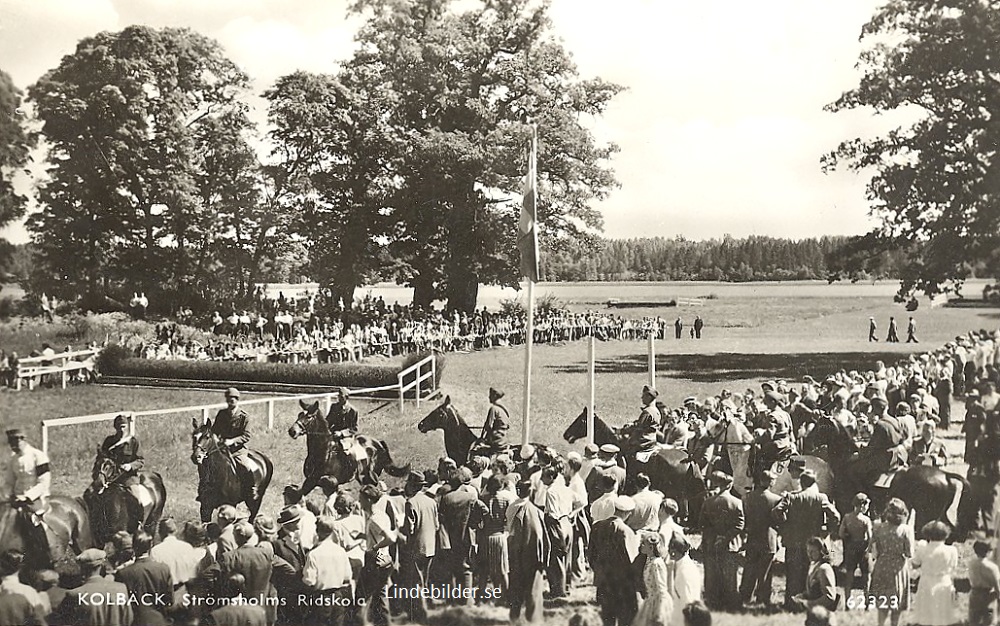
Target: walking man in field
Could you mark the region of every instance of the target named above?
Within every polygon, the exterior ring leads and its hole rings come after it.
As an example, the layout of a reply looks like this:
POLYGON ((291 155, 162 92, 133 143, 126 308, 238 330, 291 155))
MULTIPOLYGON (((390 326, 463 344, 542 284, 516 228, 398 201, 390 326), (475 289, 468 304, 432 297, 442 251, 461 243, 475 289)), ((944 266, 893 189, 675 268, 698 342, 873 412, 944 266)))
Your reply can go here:
POLYGON ((908 323, 907 332, 908 337, 906 343, 920 343, 915 336, 916 326, 914 318, 910 315, 908 323))
POLYGON ((877 329, 877 325, 874 317, 869 317, 869 329, 868 342, 878 342, 876 334, 877 329))
POLYGON ((894 317, 890 315, 887 338, 886 341, 890 343, 897 343, 899 342, 896 323, 894 317))

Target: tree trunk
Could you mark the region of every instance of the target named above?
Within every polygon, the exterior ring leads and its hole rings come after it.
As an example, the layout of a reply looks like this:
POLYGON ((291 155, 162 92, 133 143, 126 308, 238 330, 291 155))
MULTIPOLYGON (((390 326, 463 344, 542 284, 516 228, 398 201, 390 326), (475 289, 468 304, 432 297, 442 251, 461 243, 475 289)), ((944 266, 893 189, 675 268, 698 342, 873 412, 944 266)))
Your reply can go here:
POLYGON ((449 310, 455 310, 468 313, 472 313, 476 307, 479 286, 478 279, 471 271, 462 272, 460 276, 450 275, 449 279, 447 293, 447 302, 449 310))
POLYGON ((411 282, 414 288, 413 303, 414 306, 427 309, 432 305, 435 295, 433 279, 429 276, 422 274, 418 274, 411 282))

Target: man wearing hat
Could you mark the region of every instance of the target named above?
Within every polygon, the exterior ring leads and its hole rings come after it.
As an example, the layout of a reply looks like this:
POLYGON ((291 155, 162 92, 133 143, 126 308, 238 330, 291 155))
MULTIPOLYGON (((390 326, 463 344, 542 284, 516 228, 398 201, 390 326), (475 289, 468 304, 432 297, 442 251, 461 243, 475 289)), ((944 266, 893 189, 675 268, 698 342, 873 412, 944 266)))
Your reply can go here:
POLYGON ((796 453, 794 442, 791 435, 793 428, 790 416, 782 409, 783 399, 774 389, 764 392, 764 404, 767 410, 759 415, 760 419, 757 425, 756 440, 757 447, 753 473, 771 467, 773 463, 786 460, 796 453))
POLYGON ((128 427, 131 416, 120 414, 114 418, 115 433, 105 438, 98 450, 93 470, 92 477, 96 480, 105 461, 112 462, 115 472, 104 478, 115 478, 114 483, 123 486, 132 497, 133 510, 130 516, 136 525, 145 520, 154 503, 147 489, 141 485, 138 474, 145 462, 140 452, 140 442, 128 427))
POLYGON ((491 387, 489 391, 489 397, 490 405, 486 419, 483 426, 481 437, 472 447, 479 445, 488 448, 491 453, 499 453, 507 447, 507 435, 510 419, 508 410, 499 402, 504 396, 504 392, 491 387))
POLYGON ((602 620, 605 625, 630 626, 638 610, 637 593, 638 584, 632 565, 638 555, 638 539, 635 533, 625 522, 635 507, 631 497, 619 496, 615 500, 615 513, 612 517, 595 522, 592 530, 588 553, 588 559, 593 572, 593 579, 602 620))
POLYGON ((603 444, 598 450, 598 460, 585 481, 585 485, 590 504, 601 495, 596 487, 600 476, 609 476, 614 480, 616 485, 614 491, 618 490, 624 482, 626 477, 626 470, 619 466, 616 459, 620 449, 615 444, 603 444))
POLYGON ((269 623, 273 623, 276 615, 276 602, 268 598, 277 599, 277 594, 271 582, 274 565, 281 567, 286 575, 294 575, 294 569, 286 562, 275 558, 273 546, 266 541, 253 545, 251 541, 255 536, 255 530, 248 521, 243 520, 234 524, 234 538, 237 545, 236 549, 220 555, 217 559, 223 580, 238 573, 246 578, 245 596, 260 606, 264 606, 269 623))
POLYGON ((743 547, 742 536, 745 526, 743 501, 732 492, 733 478, 725 472, 715 471, 709 477, 709 484, 719 492, 705 500, 699 518, 704 525, 702 542, 705 570, 705 603, 712 609, 736 612, 742 610, 742 603, 737 584, 738 563, 737 555, 743 547))
POLYGON ((121 594, 128 597, 128 588, 124 584, 110 580, 102 575, 102 569, 106 563, 107 555, 102 549, 88 548, 78 555, 77 560, 84 583, 68 592, 55 612, 56 618, 51 622, 88 626, 131 626, 134 617, 132 606, 129 602, 92 602, 92 598, 114 598, 121 594))
POLYGON ((337 402, 332 404, 326 419, 329 429, 341 451, 354 460, 357 470, 357 480, 363 484, 373 484, 377 482, 367 451, 357 438, 359 415, 358 410, 349 402, 350 392, 346 387, 339 387, 337 397, 337 402))
POLYGON ((858 485, 869 485, 875 482, 879 476, 904 466, 908 453, 903 444, 904 439, 903 428, 899 421, 887 413, 887 399, 882 396, 876 396, 871 399, 873 428, 868 445, 862 449, 851 463, 851 470, 858 485))
MULTIPOLYGON (((431 562, 436 553, 436 540, 440 526, 439 512, 437 500, 427 495, 425 490, 426 482, 424 474, 414 470, 408 474, 404 488, 406 499, 404 510, 404 519, 399 536, 400 584, 405 587, 422 587, 428 585, 431 562)), ((411 621, 421 623, 427 620, 427 606, 426 599, 418 597, 403 600, 404 607, 411 621)))
POLYGON ((239 408, 240 391, 235 388, 228 388, 224 394, 227 406, 219 411, 211 425, 211 431, 222 440, 222 444, 227 447, 230 454, 236 463, 237 471, 243 487, 244 493, 248 499, 255 500, 259 498, 259 494, 254 475, 255 468, 246 447, 251 437, 251 433, 249 417, 246 412, 239 408))
POLYGON ((778 527, 785 548, 786 582, 785 603, 787 607, 793 606, 792 597, 805 591, 810 562, 806 548, 806 543, 809 538, 816 536, 824 537, 832 530, 839 527, 840 514, 825 494, 821 493, 816 482, 816 475, 812 469, 806 469, 801 472, 800 482, 802 489, 797 492, 785 495, 773 511, 773 518, 778 527))
POLYGON ((644 431, 648 429, 656 429, 659 423, 659 412, 654 403, 658 397, 658 391, 646 385, 642 388, 641 397, 642 404, 639 416, 633 425, 637 430, 644 431))
POLYGON ((22 430, 14 428, 7 431, 8 443, 14 454, 8 458, 6 471, 7 499, 14 501, 15 505, 30 510, 32 522, 37 525, 41 523, 42 516, 47 509, 50 493, 51 475, 49 461, 45 453, 28 443, 22 430))
POLYGON ((754 479, 754 486, 744 499, 746 533, 745 558, 743 573, 739 589, 743 602, 748 604, 754 600, 758 603, 766 607, 771 606, 772 579, 772 567, 778 547, 778 536, 773 524, 772 512, 782 498, 771 491, 776 475, 772 470, 763 470, 754 479))

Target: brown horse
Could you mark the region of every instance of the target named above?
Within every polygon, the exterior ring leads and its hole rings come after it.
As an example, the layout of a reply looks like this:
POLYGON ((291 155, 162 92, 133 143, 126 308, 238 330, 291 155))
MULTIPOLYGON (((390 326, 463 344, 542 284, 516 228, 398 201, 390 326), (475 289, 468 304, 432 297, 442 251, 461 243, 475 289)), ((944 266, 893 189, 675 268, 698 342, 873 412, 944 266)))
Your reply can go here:
MULTIPOLYGON (((333 437, 319 407, 319 401, 308 404, 300 400, 300 405, 303 410, 287 432, 293 440, 306 435, 307 453, 303 466, 304 482, 302 488, 302 494, 308 494, 317 486, 320 478, 325 475, 334 476, 342 485, 356 478, 359 483, 371 482, 366 478, 367 472, 359 472, 358 462, 343 450, 342 446, 333 437)), ((377 480, 384 471, 395 477, 405 476, 410 470, 410 464, 403 466, 395 466, 386 442, 361 435, 357 435, 355 440, 365 449, 372 476, 377 480)))
POLYGON ((99 545, 106 544, 117 531, 125 530, 133 535, 140 527, 150 534, 154 534, 166 501, 166 489, 160 473, 142 472, 138 475, 139 483, 148 490, 153 502, 148 512, 144 514, 140 505, 125 486, 118 479, 122 473, 112 460, 103 457, 95 468, 93 484, 84 492, 84 500, 87 505, 94 535, 99 545))
POLYGON ((267 488, 273 476, 273 464, 267 456, 255 450, 246 450, 257 467, 255 472, 256 498, 246 492, 237 472, 236 461, 227 447, 222 444, 219 437, 211 431, 211 420, 199 426, 196 420, 192 419, 192 462, 198 467, 199 473, 198 499, 200 503, 200 515, 203 522, 210 522, 213 511, 220 506, 227 504, 234 506, 244 501, 249 509, 251 521, 255 518, 260 508, 267 488))
POLYGON ((43 515, 43 524, 35 525, 28 519, 29 514, 7 504, 0 505, 0 551, 15 549, 25 554, 25 565, 28 570, 53 569, 62 576, 74 576, 80 573, 75 557, 85 549, 95 546, 85 505, 80 499, 63 496, 51 496, 48 500, 49 510, 43 515))

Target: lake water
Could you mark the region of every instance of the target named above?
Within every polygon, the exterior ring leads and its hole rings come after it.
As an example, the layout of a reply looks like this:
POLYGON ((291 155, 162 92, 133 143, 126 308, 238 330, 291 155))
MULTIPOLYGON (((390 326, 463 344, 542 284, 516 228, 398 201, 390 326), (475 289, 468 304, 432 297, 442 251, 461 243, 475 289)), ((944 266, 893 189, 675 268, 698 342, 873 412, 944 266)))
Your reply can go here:
MULTIPOLYGON (((892 298, 898 290, 899 283, 895 281, 880 281, 874 284, 842 282, 829 284, 824 281, 791 281, 785 282, 733 283, 709 282, 650 282, 536 283, 535 299, 550 294, 566 303, 604 305, 613 298, 625 301, 665 301, 678 298, 705 298, 711 296, 719 298, 846 298, 865 297, 892 298)), ((383 297, 387 303, 409 304, 412 300, 413 288, 385 283, 360 288, 354 293, 357 299, 369 294, 374 298, 383 297)), ((526 291, 494 286, 480 286, 477 303, 479 307, 497 308, 503 299, 526 299, 526 291)), ((270 285, 268 291, 275 296, 281 291, 287 296, 317 289, 317 283, 294 285, 270 285)), ((966 283, 963 293, 967 298, 978 299, 987 280, 973 280, 966 283)))

